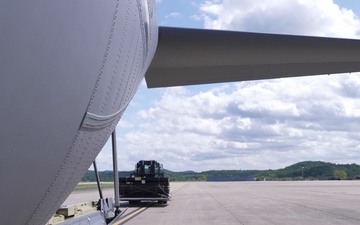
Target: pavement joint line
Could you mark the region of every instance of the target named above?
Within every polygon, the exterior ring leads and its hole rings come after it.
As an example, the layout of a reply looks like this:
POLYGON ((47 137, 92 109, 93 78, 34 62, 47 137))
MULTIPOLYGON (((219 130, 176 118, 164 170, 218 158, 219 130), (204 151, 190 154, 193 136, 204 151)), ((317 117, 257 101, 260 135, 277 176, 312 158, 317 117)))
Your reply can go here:
POLYGON ((170 192, 171 195, 173 195, 182 189, 189 184, 187 182, 186 184, 179 188, 175 190, 170 192))
POLYGON ((326 210, 320 209, 315 207, 309 206, 303 204, 295 203, 291 201, 278 199, 265 196, 259 195, 254 194, 254 196, 260 197, 261 198, 268 199, 280 202, 284 202, 285 203, 294 205, 305 208, 318 211, 327 214, 334 214, 344 218, 353 219, 351 220, 359 221, 359 219, 357 218, 344 215, 338 213, 330 212, 326 210))
POLYGON ((234 213, 226 207, 217 199, 211 194, 206 191, 201 185, 200 187, 203 191, 205 193, 209 196, 216 202, 225 210, 229 213, 230 213, 230 215, 240 223, 240 224, 245 225, 235 214, 234 216, 234 213))

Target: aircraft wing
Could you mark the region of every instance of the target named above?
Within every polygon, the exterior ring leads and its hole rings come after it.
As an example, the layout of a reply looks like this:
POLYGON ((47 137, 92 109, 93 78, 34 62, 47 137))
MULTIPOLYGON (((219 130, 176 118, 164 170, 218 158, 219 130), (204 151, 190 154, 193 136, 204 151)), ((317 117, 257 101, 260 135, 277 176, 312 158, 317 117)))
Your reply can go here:
POLYGON ((317 37, 239 32, 212 30, 160 27, 158 47, 151 65, 145 76, 148 88, 224 82, 252 80, 313 75, 355 72, 360 71, 360 40, 317 37))

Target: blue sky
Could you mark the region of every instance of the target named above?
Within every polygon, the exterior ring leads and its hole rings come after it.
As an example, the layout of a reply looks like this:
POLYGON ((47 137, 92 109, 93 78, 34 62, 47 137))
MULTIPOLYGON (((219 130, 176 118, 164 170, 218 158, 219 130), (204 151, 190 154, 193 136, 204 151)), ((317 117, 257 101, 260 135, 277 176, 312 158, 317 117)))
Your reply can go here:
POLYGON ((181 1, 182 0, 177 0, 173 1, 161 1, 161 3, 158 3, 158 15, 159 25, 162 26, 186 27, 197 28, 203 28, 203 21, 199 20, 199 21, 192 19, 191 17, 199 13, 199 9, 197 5, 202 1, 185 0, 181 1))
MULTIPOLYGON (((175 171, 191 170, 200 171, 215 169, 276 169, 304 160, 320 160, 337 163, 360 163, 360 77, 358 73, 348 74, 229 83, 157 89, 147 89, 144 81, 117 127, 119 170, 131 170, 136 162, 141 159, 154 159, 163 163, 165 168, 175 171)), ((354 0, 257 0, 157 0, 159 26, 186 27, 275 33, 356 38, 360 38, 360 7, 354 0)), ((97 159, 99 170, 111 170, 111 146, 108 142, 97 159)))

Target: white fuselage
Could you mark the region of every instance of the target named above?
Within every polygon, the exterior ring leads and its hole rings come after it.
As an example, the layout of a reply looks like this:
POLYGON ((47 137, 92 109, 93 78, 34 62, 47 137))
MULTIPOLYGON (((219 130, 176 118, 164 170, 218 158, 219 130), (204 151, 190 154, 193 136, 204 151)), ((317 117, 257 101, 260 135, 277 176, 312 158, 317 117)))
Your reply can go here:
POLYGON ((0 3, 0 72, 1 76, 0 89, 0 153, 0 197, 3 206, 0 212, 0 224, 45 224, 70 193, 94 160, 111 134, 137 89, 155 53, 158 37, 158 32, 155 0, 65 0, 59 1, 37 0, 32 1, 18 0, 5 0, 0 3))

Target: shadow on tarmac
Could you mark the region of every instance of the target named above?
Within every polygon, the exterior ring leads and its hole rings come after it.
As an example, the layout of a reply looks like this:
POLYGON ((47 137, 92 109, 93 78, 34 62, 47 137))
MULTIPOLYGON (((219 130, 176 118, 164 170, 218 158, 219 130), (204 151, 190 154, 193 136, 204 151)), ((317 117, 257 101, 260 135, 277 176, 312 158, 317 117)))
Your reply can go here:
POLYGON ((120 205, 121 207, 132 208, 150 207, 163 208, 168 206, 168 203, 164 204, 160 204, 155 201, 151 201, 153 202, 146 202, 134 203, 130 204, 129 202, 121 202, 120 205))

